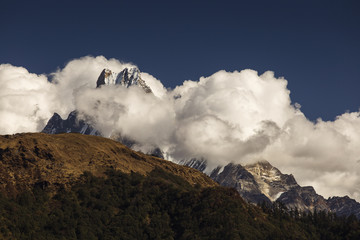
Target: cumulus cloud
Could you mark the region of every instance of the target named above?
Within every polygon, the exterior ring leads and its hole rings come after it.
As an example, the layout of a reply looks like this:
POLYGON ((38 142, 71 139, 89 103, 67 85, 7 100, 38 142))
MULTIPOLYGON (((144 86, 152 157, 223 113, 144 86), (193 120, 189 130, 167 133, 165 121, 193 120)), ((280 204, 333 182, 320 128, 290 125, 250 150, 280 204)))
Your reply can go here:
POLYGON ((347 195, 360 199, 360 178, 359 174, 360 166, 358 161, 360 153, 359 145, 360 143, 360 117, 358 112, 346 113, 340 116, 334 121, 326 121, 319 120, 315 123, 309 121, 303 116, 299 116, 291 119, 285 124, 281 133, 276 141, 260 155, 265 158, 270 160, 275 166, 279 166, 283 171, 293 173, 301 184, 314 186, 319 193, 325 196, 340 195, 338 196, 347 195))
MULTIPOLYGON (((127 67, 135 67, 135 64, 123 63, 115 59, 107 59, 103 56, 93 57, 87 56, 67 62, 63 69, 59 69, 55 72, 48 75, 40 75, 29 73, 27 69, 6 64, 0 64, 0 134, 9 134, 19 132, 34 132, 42 130, 50 117, 56 112, 64 118, 72 111, 76 108, 74 102, 78 92, 85 89, 92 89, 96 87, 96 81, 99 74, 104 68, 108 68, 118 73, 127 67)), ((161 83, 149 74, 144 74, 149 81, 149 85, 158 91, 159 95, 164 94, 164 88, 161 83)))
POLYGON ((157 79, 148 73, 142 72, 141 74, 141 78, 146 81, 146 82, 151 89, 154 95, 162 99, 166 99, 167 95, 167 91, 164 87, 162 83, 157 79))
POLYGON ((207 158, 210 169, 230 162, 244 164, 254 161, 265 159, 284 172, 294 174, 300 185, 313 185, 318 192, 326 197, 336 195, 348 195, 360 201, 360 177, 358 173, 360 169, 360 112, 343 113, 333 121, 309 121, 300 110, 300 104, 291 102, 287 81, 283 78, 277 78, 269 71, 259 75, 256 71, 248 70, 230 72, 220 71, 208 77, 203 77, 196 81, 189 80, 172 90, 166 90, 160 81, 148 73, 142 73, 142 77, 151 88, 154 94, 146 94, 141 88, 134 86, 127 89, 121 86, 104 86, 96 89, 96 79, 104 67, 116 72, 135 65, 100 57, 85 57, 71 61, 63 68, 47 76, 32 74, 25 69, 7 64, 0 65, 0 134, 20 132, 40 131, 53 112, 58 112, 65 118, 70 111, 77 109, 81 117, 93 125, 107 137, 119 133, 132 139, 139 143, 138 148, 143 151, 157 146, 164 150, 170 159, 207 158))
POLYGON ((56 107, 56 104, 53 98, 55 91, 54 86, 47 81, 47 77, 44 75, 38 75, 29 73, 25 68, 13 66, 9 64, 2 64, 0 67, 0 134, 9 134, 19 132, 31 132, 40 130, 51 116, 56 107))
POLYGON ((152 94, 146 94, 143 89, 133 86, 127 89, 121 86, 103 86, 99 89, 85 89, 78 92, 75 98, 76 108, 83 117, 87 119, 97 129, 101 131, 103 135, 109 137, 113 134, 120 133, 144 145, 149 144, 153 146, 165 146, 169 144, 169 140, 173 130, 174 125, 175 114, 172 107, 171 102, 159 98, 152 94))
POLYGON ((118 60, 114 59, 109 59, 109 60, 102 56, 92 57, 88 56, 77 59, 75 59, 67 63, 63 69, 59 69, 55 72, 50 74, 50 79, 53 84, 56 85, 56 98, 63 103, 62 104, 61 108, 55 110, 63 117, 67 117, 67 114, 75 108, 74 101, 74 97, 79 90, 89 88, 95 88, 96 84, 97 78, 103 69, 106 68, 110 69, 115 72, 119 72, 128 67, 135 67, 135 65, 128 63, 123 63, 118 60))
POLYGON ((237 161, 243 162, 253 154, 264 150, 271 141, 278 133, 279 129, 287 119, 297 114, 302 114, 290 104, 289 92, 286 87, 288 82, 284 79, 276 79, 272 72, 267 72, 260 76, 252 70, 230 72, 220 71, 207 78, 202 77, 199 82, 187 81, 181 86, 175 88, 172 94, 177 97, 174 105, 177 119, 176 140, 178 148, 175 152, 178 157, 185 153, 189 156, 194 154, 204 156, 212 166, 237 161))

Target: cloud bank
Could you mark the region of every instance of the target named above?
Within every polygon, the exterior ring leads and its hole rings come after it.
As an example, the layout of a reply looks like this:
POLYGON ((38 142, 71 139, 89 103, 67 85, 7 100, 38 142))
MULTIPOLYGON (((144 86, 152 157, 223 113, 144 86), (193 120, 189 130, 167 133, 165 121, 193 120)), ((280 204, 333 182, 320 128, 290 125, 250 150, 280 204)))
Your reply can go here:
POLYGON ((126 89, 120 86, 104 86, 96 88, 96 80, 103 68, 108 68, 116 72, 135 65, 100 56, 98 57, 85 57, 71 61, 62 69, 48 75, 38 75, 30 73, 24 68, 5 64, 0 65, 0 134, 41 131, 53 113, 58 112, 64 119, 71 110, 78 109, 80 115, 102 132, 105 136, 120 133, 133 139, 139 143, 139 149, 144 151, 156 146, 166 151, 170 159, 207 158, 210 168, 226 164, 230 162, 244 164, 259 160, 266 159, 285 173, 293 173, 300 184, 314 186, 318 193, 325 196, 348 195, 360 201, 360 175, 360 112, 343 113, 333 121, 309 121, 301 111, 299 103, 292 103, 285 78, 276 78, 273 72, 268 71, 260 75, 255 71, 249 70, 230 72, 220 71, 208 77, 203 77, 196 81, 189 80, 172 90, 166 90, 160 81, 148 73, 142 73, 142 77, 155 93, 146 95, 142 89, 135 86, 126 89))
POLYGON ((53 84, 49 83, 47 77, 44 75, 38 75, 29 73, 25 68, 17 67, 7 64, 2 64, 0 67, 0 134, 7 134, 19 132, 36 131, 42 128, 52 114, 51 112, 56 108, 55 98, 52 97, 55 90, 53 84))

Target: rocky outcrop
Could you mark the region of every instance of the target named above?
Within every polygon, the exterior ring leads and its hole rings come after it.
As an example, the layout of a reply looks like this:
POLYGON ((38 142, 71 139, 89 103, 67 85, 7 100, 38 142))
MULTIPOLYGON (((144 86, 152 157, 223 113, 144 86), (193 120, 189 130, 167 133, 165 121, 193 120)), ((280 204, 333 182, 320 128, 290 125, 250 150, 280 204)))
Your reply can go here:
POLYGON ((315 210, 318 211, 330 211, 330 209, 327 204, 326 200, 320 195, 319 195, 315 192, 314 188, 310 186, 305 187, 301 187, 299 186, 294 188, 293 188, 288 191, 284 192, 277 200, 285 204, 288 208, 293 209, 297 209, 301 211, 309 211, 314 212, 315 210))
POLYGON ((277 200, 281 194, 299 186, 293 176, 287 174, 283 174, 276 168, 272 166, 269 162, 265 161, 260 161, 253 164, 245 165, 244 168, 253 175, 259 187, 260 191, 272 201, 277 200))
POLYGON ((243 198, 250 202, 255 203, 259 203, 264 202, 269 203, 271 202, 261 191, 258 184, 255 179, 253 175, 250 173, 243 167, 239 164, 229 164, 222 169, 219 167, 213 170, 213 171, 210 175, 211 178, 223 186, 232 187, 236 189, 240 194, 243 198))
POLYGON ((85 120, 78 119, 78 115, 76 111, 72 111, 69 115, 67 119, 62 119, 60 115, 56 113, 52 116, 45 127, 42 131, 44 133, 50 134, 69 133, 79 133, 87 135, 94 135, 99 136, 102 134, 89 124, 84 121, 85 120))
POLYGON ((331 211, 341 216, 349 216, 353 214, 355 216, 359 219, 360 219, 360 203, 356 202, 355 200, 348 197, 349 196, 346 196, 342 197, 334 197, 328 198, 327 203, 331 211))

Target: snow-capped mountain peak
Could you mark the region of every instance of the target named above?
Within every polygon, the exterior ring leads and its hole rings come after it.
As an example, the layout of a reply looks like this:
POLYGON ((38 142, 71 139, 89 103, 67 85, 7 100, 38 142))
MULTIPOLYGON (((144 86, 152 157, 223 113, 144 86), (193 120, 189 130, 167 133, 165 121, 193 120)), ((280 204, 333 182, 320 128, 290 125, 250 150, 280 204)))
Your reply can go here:
POLYGON ((151 89, 141 77, 141 74, 139 69, 135 67, 131 68, 126 68, 121 71, 122 72, 116 73, 114 72, 109 69, 104 69, 101 73, 97 81, 97 87, 99 87, 103 85, 121 85, 128 88, 129 87, 135 85, 142 87, 146 93, 151 93, 152 91, 151 89))

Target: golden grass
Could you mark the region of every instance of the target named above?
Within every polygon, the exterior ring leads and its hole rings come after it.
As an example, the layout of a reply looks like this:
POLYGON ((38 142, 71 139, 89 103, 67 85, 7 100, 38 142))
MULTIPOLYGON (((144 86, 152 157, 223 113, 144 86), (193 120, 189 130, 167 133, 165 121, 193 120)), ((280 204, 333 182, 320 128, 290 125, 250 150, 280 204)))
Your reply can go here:
POLYGON ((102 176, 107 169, 111 168, 122 171, 126 173, 135 172, 145 175, 156 167, 161 168, 183 178, 191 184, 199 184, 204 187, 216 186, 217 184, 204 174, 194 169, 187 167, 178 165, 172 162, 133 151, 120 143, 110 139, 95 136, 91 136, 72 133, 52 135, 41 133, 25 133, 21 134, 0 136, 0 191, 7 195, 13 195, 22 190, 31 188, 36 182, 48 182, 53 187, 62 186, 66 187, 73 182, 77 180, 84 171, 88 171, 97 176, 102 176))

